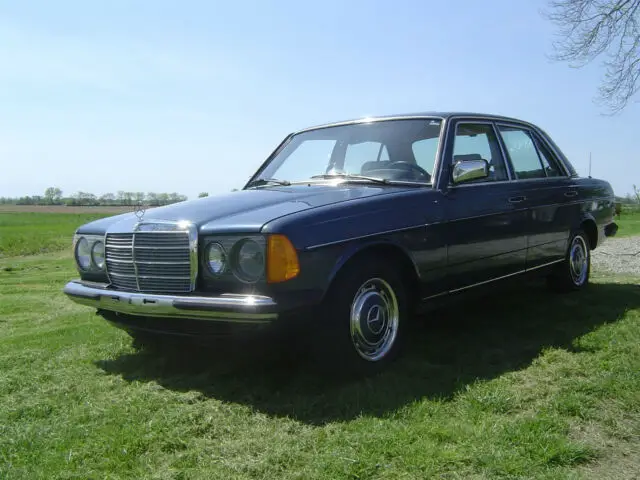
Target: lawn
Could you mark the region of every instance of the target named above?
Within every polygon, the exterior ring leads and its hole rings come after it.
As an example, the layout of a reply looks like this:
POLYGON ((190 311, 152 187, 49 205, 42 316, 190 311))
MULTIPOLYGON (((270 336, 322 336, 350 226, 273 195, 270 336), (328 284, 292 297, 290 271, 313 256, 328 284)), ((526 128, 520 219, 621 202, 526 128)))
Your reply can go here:
POLYGON ((594 275, 594 283, 584 294, 550 295, 539 285, 516 289, 485 302, 461 304, 431 315, 413 336, 407 356, 382 375, 357 381, 335 380, 313 376, 305 362, 289 356, 256 352, 169 352, 163 356, 134 349, 127 335, 96 317, 90 309, 73 304, 59 293, 66 280, 76 276, 69 250, 0 260, 0 479, 113 478, 203 479, 222 478, 300 479, 427 478, 633 478, 640 470, 640 279, 594 275))
POLYGON ((628 207, 623 209, 622 214, 614 220, 619 226, 619 230, 616 236, 623 237, 640 235, 640 208, 630 208, 628 207))
POLYGON ((109 213, 71 213, 67 214, 53 213, 44 213, 16 211, 9 213, 0 211, 0 258, 5 257, 43 253, 65 249, 70 249, 73 233, 76 228, 87 222, 110 215, 109 213))

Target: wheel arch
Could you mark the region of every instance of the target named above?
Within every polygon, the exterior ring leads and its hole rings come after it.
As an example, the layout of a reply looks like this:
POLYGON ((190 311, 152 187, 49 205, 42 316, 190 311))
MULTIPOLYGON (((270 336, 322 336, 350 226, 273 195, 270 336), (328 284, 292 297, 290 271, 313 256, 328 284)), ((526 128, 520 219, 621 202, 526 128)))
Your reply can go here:
POLYGON ((597 224, 593 216, 589 214, 585 214, 581 219, 579 227, 584 230, 587 235, 589 242, 589 246, 592 251, 597 247, 598 243, 598 231, 597 224))
POLYGON ((394 242, 378 240, 351 246, 343 252, 331 270, 327 283, 328 286, 323 295, 323 300, 341 272, 358 262, 370 256, 388 259, 389 257, 393 263, 397 262, 409 296, 414 301, 419 292, 419 286, 420 278, 417 266, 406 249, 394 242))

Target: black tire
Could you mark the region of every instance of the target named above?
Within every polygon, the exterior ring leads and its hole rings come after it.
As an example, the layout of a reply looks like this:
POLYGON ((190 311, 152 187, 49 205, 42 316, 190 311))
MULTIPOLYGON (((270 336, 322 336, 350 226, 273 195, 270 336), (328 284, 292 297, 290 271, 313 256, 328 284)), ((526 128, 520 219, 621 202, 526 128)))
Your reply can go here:
POLYGON ((577 229, 571 236, 564 261, 558 264, 547 279, 548 286, 554 291, 564 293, 584 289, 589 283, 591 260, 591 249, 588 235, 581 229, 577 229))
POLYGON ((335 374, 369 374, 379 372, 399 356, 404 346, 410 314, 409 300, 405 283, 398 270, 389 262, 370 257, 366 257, 349 264, 338 275, 331 286, 319 312, 315 319, 312 331, 311 351, 314 364, 321 370, 335 374))

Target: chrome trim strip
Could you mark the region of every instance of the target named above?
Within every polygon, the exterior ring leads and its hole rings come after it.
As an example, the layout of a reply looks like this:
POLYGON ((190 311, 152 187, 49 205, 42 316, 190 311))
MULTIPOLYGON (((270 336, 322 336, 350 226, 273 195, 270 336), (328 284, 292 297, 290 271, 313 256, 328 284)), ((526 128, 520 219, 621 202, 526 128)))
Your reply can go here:
MULTIPOLYGON (((175 246, 171 247, 163 246, 152 246, 144 245, 134 247, 139 250, 184 250, 186 247, 175 246)), ((121 246, 123 245, 116 246, 110 245, 108 249, 128 249, 132 247, 126 246, 121 246)), ((133 236, 137 235, 140 236, 140 234, 138 233, 133 236)), ((187 233, 185 232, 181 232, 182 234, 187 233)))
POLYGON ((81 281, 70 281, 64 288, 63 292, 73 301, 79 304, 113 312, 150 317, 191 318, 217 321, 251 323, 267 323, 276 319, 279 315, 273 311, 278 306, 272 298, 258 295, 245 295, 225 294, 215 297, 148 294, 143 293, 109 290, 107 284, 86 283, 81 281))
POLYGON ((135 241, 136 235, 135 233, 141 223, 137 223, 134 227, 132 236, 131 247, 131 251, 132 263, 135 275, 136 288, 139 293, 141 291, 140 286, 138 269, 136 264, 135 245, 135 241))
POLYGON ((423 224, 414 226, 406 227, 379 232, 343 239, 338 240, 309 246, 305 247, 304 250, 311 250, 319 248, 338 244, 360 239, 373 237, 387 234, 423 228, 430 225, 435 225, 436 223, 425 225, 423 224))
MULTIPOLYGON (((612 201, 611 197, 603 197, 592 199, 585 199, 557 204, 548 204, 526 207, 518 209, 508 210, 455 219, 440 222, 436 222, 389 230, 358 236, 348 238, 320 244, 316 244, 305 247, 304 250, 312 250, 323 247, 345 243, 351 241, 405 231, 443 224, 476 219, 485 217, 509 214, 531 210, 535 210, 543 208, 556 207, 561 207, 580 204, 591 203, 595 201, 612 201)), ((479 183, 471 185, 463 185, 467 187, 482 185, 494 185, 498 183, 510 183, 508 182, 493 182, 489 183, 479 183)), ((456 188, 464 186, 459 184, 456 188)))
POLYGON ((421 301, 426 301, 441 297, 448 295, 451 292, 445 291, 440 293, 426 297, 423 297, 421 301))
POLYGON ((487 280, 455 289, 449 291, 449 293, 454 293, 466 290, 474 287, 479 286, 499 280, 504 279, 518 275, 526 272, 526 270, 521 270, 516 272, 487 280))
MULTIPOLYGON (((140 275, 136 278, 147 279, 155 279, 178 280, 188 280, 192 277, 188 276, 169 276, 147 275, 140 275)), ((135 275, 119 273, 112 272, 111 275, 118 277, 125 278, 130 278, 132 279, 137 277, 135 275)))
POLYGON ((497 277, 480 282, 469 285, 428 297, 421 299, 424 301, 438 297, 446 294, 455 293, 473 288, 479 286, 511 277, 522 274, 559 263, 563 262, 565 259, 560 259, 533 267, 528 268, 509 274, 497 277))
MULTIPOLYGON (((175 262, 165 261, 138 261, 138 264, 149 265, 190 265, 190 261, 175 262)), ((114 259, 109 259, 109 262, 114 263, 118 263, 130 265, 131 261, 130 260, 114 259)))
POLYGON ((538 269, 553 265, 565 261, 564 259, 558 259, 560 260, 556 260, 539 265, 533 267, 529 267, 525 270, 527 272, 538 269))

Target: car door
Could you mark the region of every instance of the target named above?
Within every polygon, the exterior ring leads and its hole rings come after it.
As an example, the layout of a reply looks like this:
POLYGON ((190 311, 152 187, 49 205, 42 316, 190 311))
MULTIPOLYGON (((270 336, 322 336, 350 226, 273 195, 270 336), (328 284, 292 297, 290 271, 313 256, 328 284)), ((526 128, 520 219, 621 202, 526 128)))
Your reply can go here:
POLYGON ((576 215, 575 208, 579 208, 572 198, 578 193, 571 187, 572 182, 564 170, 535 132, 526 126, 500 123, 497 127, 509 163, 514 175, 514 179, 529 208, 529 220, 527 230, 527 248, 526 269, 535 269, 563 259, 566 251, 572 220, 576 215))
POLYGON ((445 150, 443 171, 447 175, 445 201, 447 224, 447 280, 450 291, 466 289, 482 283, 506 277, 523 271, 525 267, 527 210, 522 194, 511 180, 511 175, 502 153, 495 128, 491 121, 459 120, 449 126, 453 139, 445 150), (453 164, 458 160, 485 159, 489 164, 489 178, 453 185, 451 178, 453 164))

